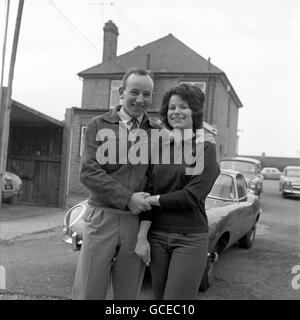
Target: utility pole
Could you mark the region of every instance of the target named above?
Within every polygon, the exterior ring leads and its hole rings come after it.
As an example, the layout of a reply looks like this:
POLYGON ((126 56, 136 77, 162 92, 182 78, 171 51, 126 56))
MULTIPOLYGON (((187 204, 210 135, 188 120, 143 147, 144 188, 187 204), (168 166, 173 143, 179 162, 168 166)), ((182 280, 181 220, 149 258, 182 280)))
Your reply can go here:
MULTIPOLYGON (((23 10, 24 0, 19 0, 17 15, 12 48, 10 64, 9 72, 7 89, 5 94, 0 101, 1 111, 1 117, 0 121, 1 125, 0 128, 1 132, 0 137, 1 137, 0 152, 0 207, 1 209, 2 199, 3 184, 2 182, 4 178, 3 176, 5 171, 6 171, 7 155, 8 146, 9 132, 10 119, 11 105, 12 87, 17 50, 19 35, 23 10)), ((0 87, 1 91, 3 92, 3 87, 0 87)))
MULTIPOLYGON (((6 47, 7 37, 7 33, 9 17, 10 1, 11 0, 7 0, 6 15, 5 25, 4 38, 2 52, 2 58, 1 75, 1 81, 0 86, 2 89, 3 85, 4 71, 5 61, 6 47)), ((0 105, 2 101, 2 97, 1 95, 2 91, 0 91, 0 105)))
POLYGON ((2 111, 3 95, 4 95, 3 88, 4 73, 5 63, 6 50, 7 34, 8 24, 9 18, 10 0, 7 0, 6 3, 6 7, 5 24, 4 37, 2 51, 2 56, 1 73, 0 92, 0 140, 1 142, 2 130, 1 131, 2 126, 1 119, 3 119, 2 111))

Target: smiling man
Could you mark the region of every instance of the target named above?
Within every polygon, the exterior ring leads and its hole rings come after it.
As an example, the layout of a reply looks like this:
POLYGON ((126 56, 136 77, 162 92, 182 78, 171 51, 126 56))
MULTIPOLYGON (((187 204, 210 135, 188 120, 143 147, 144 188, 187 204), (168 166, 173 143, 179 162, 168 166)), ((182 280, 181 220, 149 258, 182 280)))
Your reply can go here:
POLYGON ((123 138, 119 136, 119 127, 129 131, 136 128, 141 128, 150 134, 150 130, 158 126, 150 122, 145 112, 151 103, 153 90, 153 80, 145 70, 137 69, 130 69, 123 77, 120 93, 122 104, 103 115, 94 118, 89 122, 86 132, 85 150, 83 155, 80 176, 82 182, 90 191, 87 209, 84 220, 83 242, 78 262, 73 289, 73 299, 86 300, 84 299, 102 300, 106 298, 107 290, 111 278, 114 299, 137 299, 142 282, 144 273, 144 266, 142 260, 134 253, 139 225, 139 213, 152 209, 145 199, 148 194, 141 191, 145 188, 148 165, 125 163, 110 163, 102 164, 97 159, 97 150, 103 142, 97 139, 97 134, 104 129, 111 129, 115 134, 116 153, 123 138))

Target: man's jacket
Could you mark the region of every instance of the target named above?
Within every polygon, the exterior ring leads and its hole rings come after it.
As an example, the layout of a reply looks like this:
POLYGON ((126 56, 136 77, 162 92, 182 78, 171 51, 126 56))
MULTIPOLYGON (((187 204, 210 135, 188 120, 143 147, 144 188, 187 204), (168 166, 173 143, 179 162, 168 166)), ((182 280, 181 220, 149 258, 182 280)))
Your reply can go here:
MULTIPOLYGON (((94 206, 106 208, 109 211, 121 214, 131 214, 128 210, 127 204, 133 193, 143 191, 146 185, 146 175, 150 158, 151 152, 147 153, 148 161, 144 164, 133 164, 128 161, 119 161, 119 154, 120 146, 124 147, 122 140, 127 133, 124 125, 117 113, 122 106, 118 106, 103 115, 93 118, 88 124, 85 134, 85 147, 82 159, 80 177, 82 183, 89 189, 90 193, 88 203, 94 206), (115 154, 112 155, 112 159, 106 163, 101 162, 106 154, 102 154, 105 144, 113 147, 115 154), (108 139, 102 141, 103 136, 108 132, 112 134, 108 139), (119 126, 124 126, 121 131, 119 126)), ((151 137, 150 130, 153 128, 159 129, 158 125, 150 121, 146 114, 145 114, 139 128, 142 129, 151 137)), ((126 152, 130 147, 130 140, 127 146, 126 152)))

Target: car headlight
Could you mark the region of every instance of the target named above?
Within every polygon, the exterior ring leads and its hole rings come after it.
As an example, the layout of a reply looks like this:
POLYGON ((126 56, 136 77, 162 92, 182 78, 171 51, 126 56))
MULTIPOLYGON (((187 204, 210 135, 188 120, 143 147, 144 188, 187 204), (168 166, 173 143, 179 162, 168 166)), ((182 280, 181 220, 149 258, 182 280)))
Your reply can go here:
POLYGON ((286 181, 285 183, 284 181, 284 188, 292 188, 292 185, 290 181, 286 181))

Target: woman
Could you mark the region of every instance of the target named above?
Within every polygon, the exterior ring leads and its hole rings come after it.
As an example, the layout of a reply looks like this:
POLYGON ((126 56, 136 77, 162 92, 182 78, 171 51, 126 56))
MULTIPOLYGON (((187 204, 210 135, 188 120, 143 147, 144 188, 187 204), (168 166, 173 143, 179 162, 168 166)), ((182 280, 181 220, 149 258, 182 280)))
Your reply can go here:
POLYGON ((207 141, 201 142, 201 129, 203 125, 204 94, 199 87, 181 84, 166 92, 163 98, 160 114, 166 127, 174 133, 173 142, 163 141, 161 145, 162 154, 168 146, 170 150, 170 164, 155 164, 150 167, 148 192, 153 195, 146 199, 152 207, 151 212, 145 212, 140 215, 140 227, 135 251, 150 267, 152 282, 153 298, 157 300, 168 299, 197 299, 198 289, 206 266, 208 247, 208 223, 205 208, 205 200, 220 172, 216 159, 215 143, 207 141), (187 164, 185 160, 189 149, 189 147, 195 159, 193 163, 187 164), (202 169, 187 174, 187 169, 196 169, 198 163, 203 163, 202 169), (151 262, 150 259, 150 247, 151 249, 151 262))

